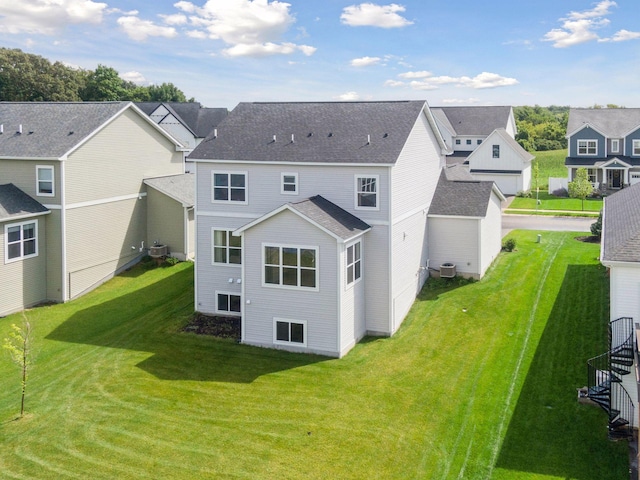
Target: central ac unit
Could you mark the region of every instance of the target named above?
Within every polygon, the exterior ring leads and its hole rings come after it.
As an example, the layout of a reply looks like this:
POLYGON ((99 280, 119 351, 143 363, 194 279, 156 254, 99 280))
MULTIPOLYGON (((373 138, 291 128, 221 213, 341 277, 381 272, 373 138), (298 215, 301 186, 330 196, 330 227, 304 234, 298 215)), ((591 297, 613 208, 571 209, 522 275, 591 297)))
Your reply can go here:
POLYGON ((456 268, 455 264, 451 263, 445 263, 440 266, 440 277, 443 278, 454 278, 456 275, 456 268))

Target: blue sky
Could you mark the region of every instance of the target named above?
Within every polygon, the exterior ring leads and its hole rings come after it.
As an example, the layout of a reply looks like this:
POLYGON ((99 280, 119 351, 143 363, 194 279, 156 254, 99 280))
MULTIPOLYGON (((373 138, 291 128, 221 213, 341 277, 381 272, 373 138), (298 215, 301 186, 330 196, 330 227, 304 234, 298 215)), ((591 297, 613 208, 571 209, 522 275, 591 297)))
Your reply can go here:
POLYGON ((640 108, 640 2, 636 0, 538 0, 526 1, 413 0, 394 3, 327 0, 194 0, 190 1, 140 0, 0 0, 0 44, 90 70, 101 64, 116 68, 123 78, 145 85, 170 81, 207 107, 234 107, 239 101, 307 101, 425 99, 432 105, 558 105, 585 106, 610 103, 640 108))

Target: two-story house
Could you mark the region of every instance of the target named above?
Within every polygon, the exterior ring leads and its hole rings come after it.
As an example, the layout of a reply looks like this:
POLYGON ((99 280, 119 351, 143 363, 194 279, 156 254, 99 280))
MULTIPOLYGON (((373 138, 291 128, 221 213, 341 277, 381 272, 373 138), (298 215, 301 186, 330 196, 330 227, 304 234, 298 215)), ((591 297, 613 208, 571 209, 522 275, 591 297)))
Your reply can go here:
POLYGON ((227 116, 228 112, 227 108, 213 108, 203 107, 200 103, 194 102, 139 102, 135 105, 146 113, 156 123, 168 132, 183 145, 185 160, 185 173, 194 173, 194 166, 187 158, 188 154, 227 116))
POLYGON ((452 147, 453 153, 447 156, 447 165, 459 164, 464 165, 474 179, 482 181, 493 181, 503 193, 511 195, 530 189, 531 183, 531 162, 535 157, 520 146, 514 139, 517 131, 512 106, 469 106, 467 107, 442 107, 432 108, 434 117, 446 143, 452 147))
POLYGON ((584 109, 576 108, 570 110, 567 127, 568 153, 565 163, 568 170, 569 181, 572 181, 578 168, 586 168, 590 179, 594 187, 602 191, 615 190, 640 182, 640 108, 602 109, 584 109))
POLYGON ((387 102, 281 103, 241 103, 189 157, 196 162, 196 309, 204 313, 241 316, 242 343, 341 357, 366 334, 390 336, 398 329, 429 274, 428 212, 449 150, 425 101, 387 102))
POLYGON ((146 253, 149 242, 147 228, 147 192, 144 179, 183 173, 182 145, 130 102, 77 103, 34 103, 0 103, 0 316, 45 301, 62 302, 80 295, 137 261, 146 253))

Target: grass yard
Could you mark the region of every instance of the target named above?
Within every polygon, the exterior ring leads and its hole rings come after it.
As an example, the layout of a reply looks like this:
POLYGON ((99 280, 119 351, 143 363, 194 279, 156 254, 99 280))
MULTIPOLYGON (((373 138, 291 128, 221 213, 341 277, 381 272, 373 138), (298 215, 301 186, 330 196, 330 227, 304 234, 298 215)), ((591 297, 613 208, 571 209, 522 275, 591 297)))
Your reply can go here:
MULTIPOLYGON (((548 186, 548 177, 566 178, 568 174, 565 164, 567 153, 567 149, 562 149, 560 150, 555 150, 534 152, 536 159, 539 163, 539 180, 541 190, 546 190, 548 186)), ((532 189, 535 189, 535 179, 532 178, 532 189)))
MULTIPOLYGON (((538 209, 543 210, 578 211, 582 211, 582 201, 579 199, 563 197, 557 197, 541 191, 538 195, 540 202, 538 209)), ((536 202, 535 193, 532 193, 533 198, 515 197, 509 207, 511 209, 519 209, 536 210, 536 202)), ((600 199, 585 199, 584 204, 584 211, 597 213, 602 209, 603 201, 600 199)))
MULTIPOLYGON (((27 312, 35 328, 38 354, 28 386, 27 417, 14 421, 19 408, 19 376, 5 355, 0 362, 0 442, 0 476, 4 478, 181 479, 193 478, 490 479, 536 479, 619 480, 628 478, 627 446, 607 441, 605 412, 576 402, 576 388, 586 384, 586 359, 606 350, 606 320, 608 309, 608 279, 597 261, 598 245, 580 243, 569 233, 545 232, 543 244, 535 243, 538 231, 514 232, 518 251, 501 254, 483 281, 455 288, 425 289, 401 328, 393 338, 366 339, 340 360, 254 348, 178 331, 188 318, 193 302, 192 265, 145 271, 135 269, 74 302, 27 312)), ((21 316, 0 319, 0 339, 21 316)))

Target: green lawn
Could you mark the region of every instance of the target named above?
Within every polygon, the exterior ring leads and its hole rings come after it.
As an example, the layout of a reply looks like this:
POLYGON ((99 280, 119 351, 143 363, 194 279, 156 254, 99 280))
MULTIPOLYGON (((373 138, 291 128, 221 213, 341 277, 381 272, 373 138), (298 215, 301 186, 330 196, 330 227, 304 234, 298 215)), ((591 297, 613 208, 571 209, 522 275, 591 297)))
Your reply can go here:
MULTIPOLYGON (((541 191, 538 195, 540 202, 537 209, 545 210, 583 211, 583 202, 579 199, 563 197, 557 197, 541 191)), ((536 210, 536 194, 532 193, 533 198, 515 197, 509 207, 511 209, 519 209, 536 210)), ((585 199, 584 204, 584 211, 594 212, 598 212, 602 209, 603 201, 600 199, 585 199)))
MULTIPOLYGON (((135 269, 74 302, 27 312, 36 329, 38 355, 29 384, 26 418, 14 420, 19 407, 18 373, 5 357, 0 363, 0 442, 0 478, 148 479, 220 478, 541 479, 607 480, 628 478, 627 445, 606 440, 606 414, 597 408, 578 404, 575 390, 586 383, 586 359, 604 351, 609 284, 603 268, 597 264, 598 245, 577 242, 574 234, 545 232, 543 244, 536 244, 536 231, 515 232, 518 251, 501 254, 483 281, 456 288, 425 289, 399 331, 392 338, 364 340, 341 360, 261 349, 179 332, 192 309, 192 266, 185 264, 145 272, 135 269)), ((0 338, 4 338, 18 315, 0 319, 0 338)))
MULTIPOLYGON (((549 177, 566 178, 568 174, 565 165, 565 161, 567 154, 567 149, 562 149, 560 150, 555 150, 534 152, 536 159, 539 163, 539 180, 541 190, 547 190, 549 177)), ((532 189, 535 189, 535 179, 532 179, 532 189)))

